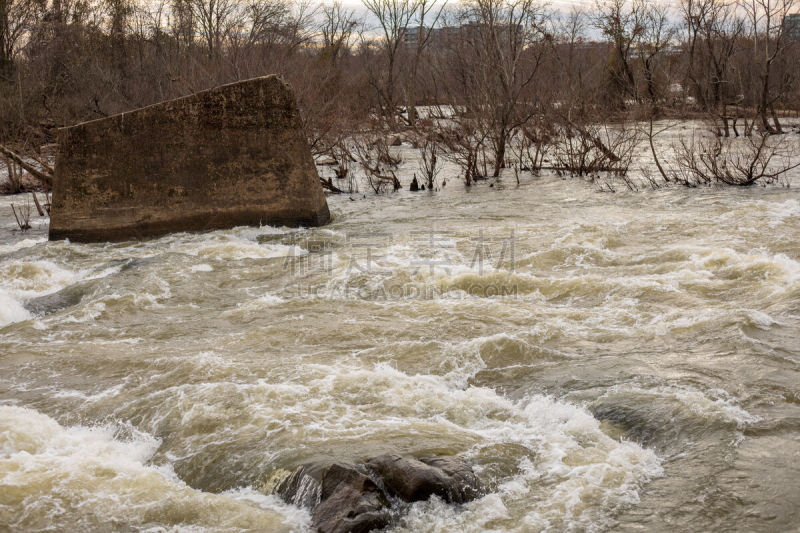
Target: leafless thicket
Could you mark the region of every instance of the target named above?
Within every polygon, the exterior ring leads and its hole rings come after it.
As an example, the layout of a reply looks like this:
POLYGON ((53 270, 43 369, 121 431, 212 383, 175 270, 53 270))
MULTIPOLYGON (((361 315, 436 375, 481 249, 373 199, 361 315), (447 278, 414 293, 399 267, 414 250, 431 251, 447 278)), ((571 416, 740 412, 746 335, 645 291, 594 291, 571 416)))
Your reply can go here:
POLYGON ((375 133, 365 133, 355 136, 349 143, 352 147, 355 158, 364 173, 369 187, 377 194, 391 190, 398 190, 401 186, 395 171, 402 160, 390 152, 388 140, 388 136, 379 131, 375 133))
POLYGON ((700 138, 681 139, 673 149, 675 154, 672 168, 664 173, 666 181, 680 184, 689 187, 717 184, 740 186, 779 184, 788 185, 786 173, 800 166, 800 162, 797 158, 800 153, 789 144, 781 142, 778 137, 766 135, 755 135, 738 139, 730 139, 712 135, 707 135, 700 138))
POLYGON ((25 204, 19 205, 11 204, 11 209, 19 229, 23 231, 27 230, 31 228, 30 222, 32 210, 30 200, 26 198, 25 204))
POLYGON ((424 181, 428 190, 434 190, 437 186, 438 180, 437 180, 442 168, 441 154, 439 144, 433 140, 426 140, 421 149, 420 170, 424 181))
MULTIPOLYGON (((520 173, 547 170, 578 176, 628 173, 633 148, 645 138, 664 182, 682 156, 658 151, 656 121, 681 117, 705 120, 714 137, 749 138, 758 160, 773 149, 785 153, 785 119, 800 111, 800 24, 792 15, 800 11, 800 0, 683 0, 678 4, 657 0, 599 0, 586 11, 558 12, 541 0, 363 0, 363 11, 313 0, 111 0, 93 3, 70 0, 0 0, 0 144, 28 159, 36 152, 29 147, 53 142, 54 128, 123 111, 227 82, 275 72, 294 85, 303 123, 314 156, 336 162, 334 174, 323 183, 331 191, 354 191, 356 176, 364 176, 374 192, 393 190, 398 186, 389 135, 420 140, 424 165, 455 162, 466 186, 481 178, 501 179, 507 168, 519 179, 520 173)), ((429 188, 436 180, 432 169, 420 169, 429 188)), ((695 153, 714 153, 714 146, 694 147, 695 153)))

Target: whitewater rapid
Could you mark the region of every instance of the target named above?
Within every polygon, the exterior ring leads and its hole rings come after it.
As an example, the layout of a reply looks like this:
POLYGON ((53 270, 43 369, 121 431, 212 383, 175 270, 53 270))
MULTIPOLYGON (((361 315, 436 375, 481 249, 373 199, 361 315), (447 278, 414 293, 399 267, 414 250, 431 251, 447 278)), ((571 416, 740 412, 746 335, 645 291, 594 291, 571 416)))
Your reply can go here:
POLYGON ((275 479, 303 462, 332 459, 357 462, 382 453, 447 453, 470 459, 488 494, 461 507, 434 500, 413 504, 394 517, 391 531, 562 531, 712 529, 788 530, 798 524, 797 455, 800 451, 800 341, 800 203, 794 189, 669 190, 602 194, 584 183, 551 177, 477 185, 471 192, 451 185, 434 195, 401 193, 388 197, 331 197, 332 225, 317 229, 244 228, 113 244, 47 243, 41 226, 25 234, 13 231, 0 201, 0 445, 0 529, 47 531, 115 529, 145 531, 307 531, 309 511, 283 503, 270 493, 275 479))

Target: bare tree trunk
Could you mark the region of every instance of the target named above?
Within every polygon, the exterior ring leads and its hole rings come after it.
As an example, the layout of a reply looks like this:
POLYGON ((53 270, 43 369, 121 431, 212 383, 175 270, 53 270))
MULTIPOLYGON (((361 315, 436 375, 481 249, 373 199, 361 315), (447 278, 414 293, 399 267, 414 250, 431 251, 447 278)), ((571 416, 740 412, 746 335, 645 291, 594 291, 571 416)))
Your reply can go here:
POLYGON ((37 211, 40 214, 38 215, 43 217, 45 214, 44 210, 41 205, 36 195, 35 191, 32 191, 31 195, 32 194, 37 211))
POLYGON ((507 141, 507 135, 504 130, 495 142, 495 160, 494 164, 493 177, 497 178, 500 174, 500 170, 505 167, 505 157, 507 141))
POLYGON ((727 115, 727 106, 724 102, 720 105, 722 110, 721 115, 723 123, 724 136, 728 139, 730 136, 729 118, 727 115))
POLYGON ((654 161, 658 170, 665 182, 671 182, 661 163, 658 157, 656 149, 654 143, 654 134, 653 130, 654 124, 654 118, 652 114, 651 115, 649 121, 648 139, 650 148, 653 156, 654 161))
POLYGON ((767 91, 769 83, 768 79, 768 75, 765 75, 762 90, 758 112, 764 133, 774 133, 774 130, 770 124, 767 115, 767 91))
POLYGON ((774 105, 770 105, 770 110, 774 125, 776 131, 780 134, 784 133, 780 122, 779 121, 777 114, 775 110, 774 105))
POLYGON ((10 75, 12 66, 12 59, 9 55, 9 47, 6 41, 6 37, 8 33, 9 22, 8 11, 8 0, 0 0, 0 78, 4 78, 10 75))

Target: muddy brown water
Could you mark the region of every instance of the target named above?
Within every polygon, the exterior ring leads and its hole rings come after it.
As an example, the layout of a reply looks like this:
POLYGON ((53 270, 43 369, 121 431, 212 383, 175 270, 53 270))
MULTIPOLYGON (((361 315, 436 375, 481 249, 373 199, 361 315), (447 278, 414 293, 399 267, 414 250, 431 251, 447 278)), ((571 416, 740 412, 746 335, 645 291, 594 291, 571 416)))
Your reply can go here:
POLYGON ((45 241, 41 222, 25 235, 14 231, 7 198, 0 199, 0 530, 305 531, 309 514, 268 494, 276 478, 300 463, 323 458, 359 461, 381 453, 454 453, 468 457, 488 489, 486 497, 459 507, 434 500, 415 504, 396 518, 392 531, 797 530, 800 520, 800 196, 794 188, 682 189, 601 194, 582 181, 527 177, 519 187, 509 178, 491 189, 483 182, 467 193, 453 180, 439 193, 330 197, 333 224, 317 229, 244 228, 200 234, 178 234, 142 242, 88 245, 45 241))

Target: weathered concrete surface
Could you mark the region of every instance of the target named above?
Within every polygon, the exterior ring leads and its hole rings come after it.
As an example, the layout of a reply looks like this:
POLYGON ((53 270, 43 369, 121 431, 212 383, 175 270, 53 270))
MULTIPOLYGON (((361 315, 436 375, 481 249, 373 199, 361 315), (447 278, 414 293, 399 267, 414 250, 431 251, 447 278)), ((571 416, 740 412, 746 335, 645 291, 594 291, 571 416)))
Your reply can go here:
POLYGON ((126 240, 179 231, 196 231, 262 224, 298 226, 317 226, 329 222, 330 215, 309 148, 302 132, 295 99, 289 86, 274 75, 230 84, 182 98, 60 130, 53 189, 50 239, 69 239, 82 242, 126 240))

